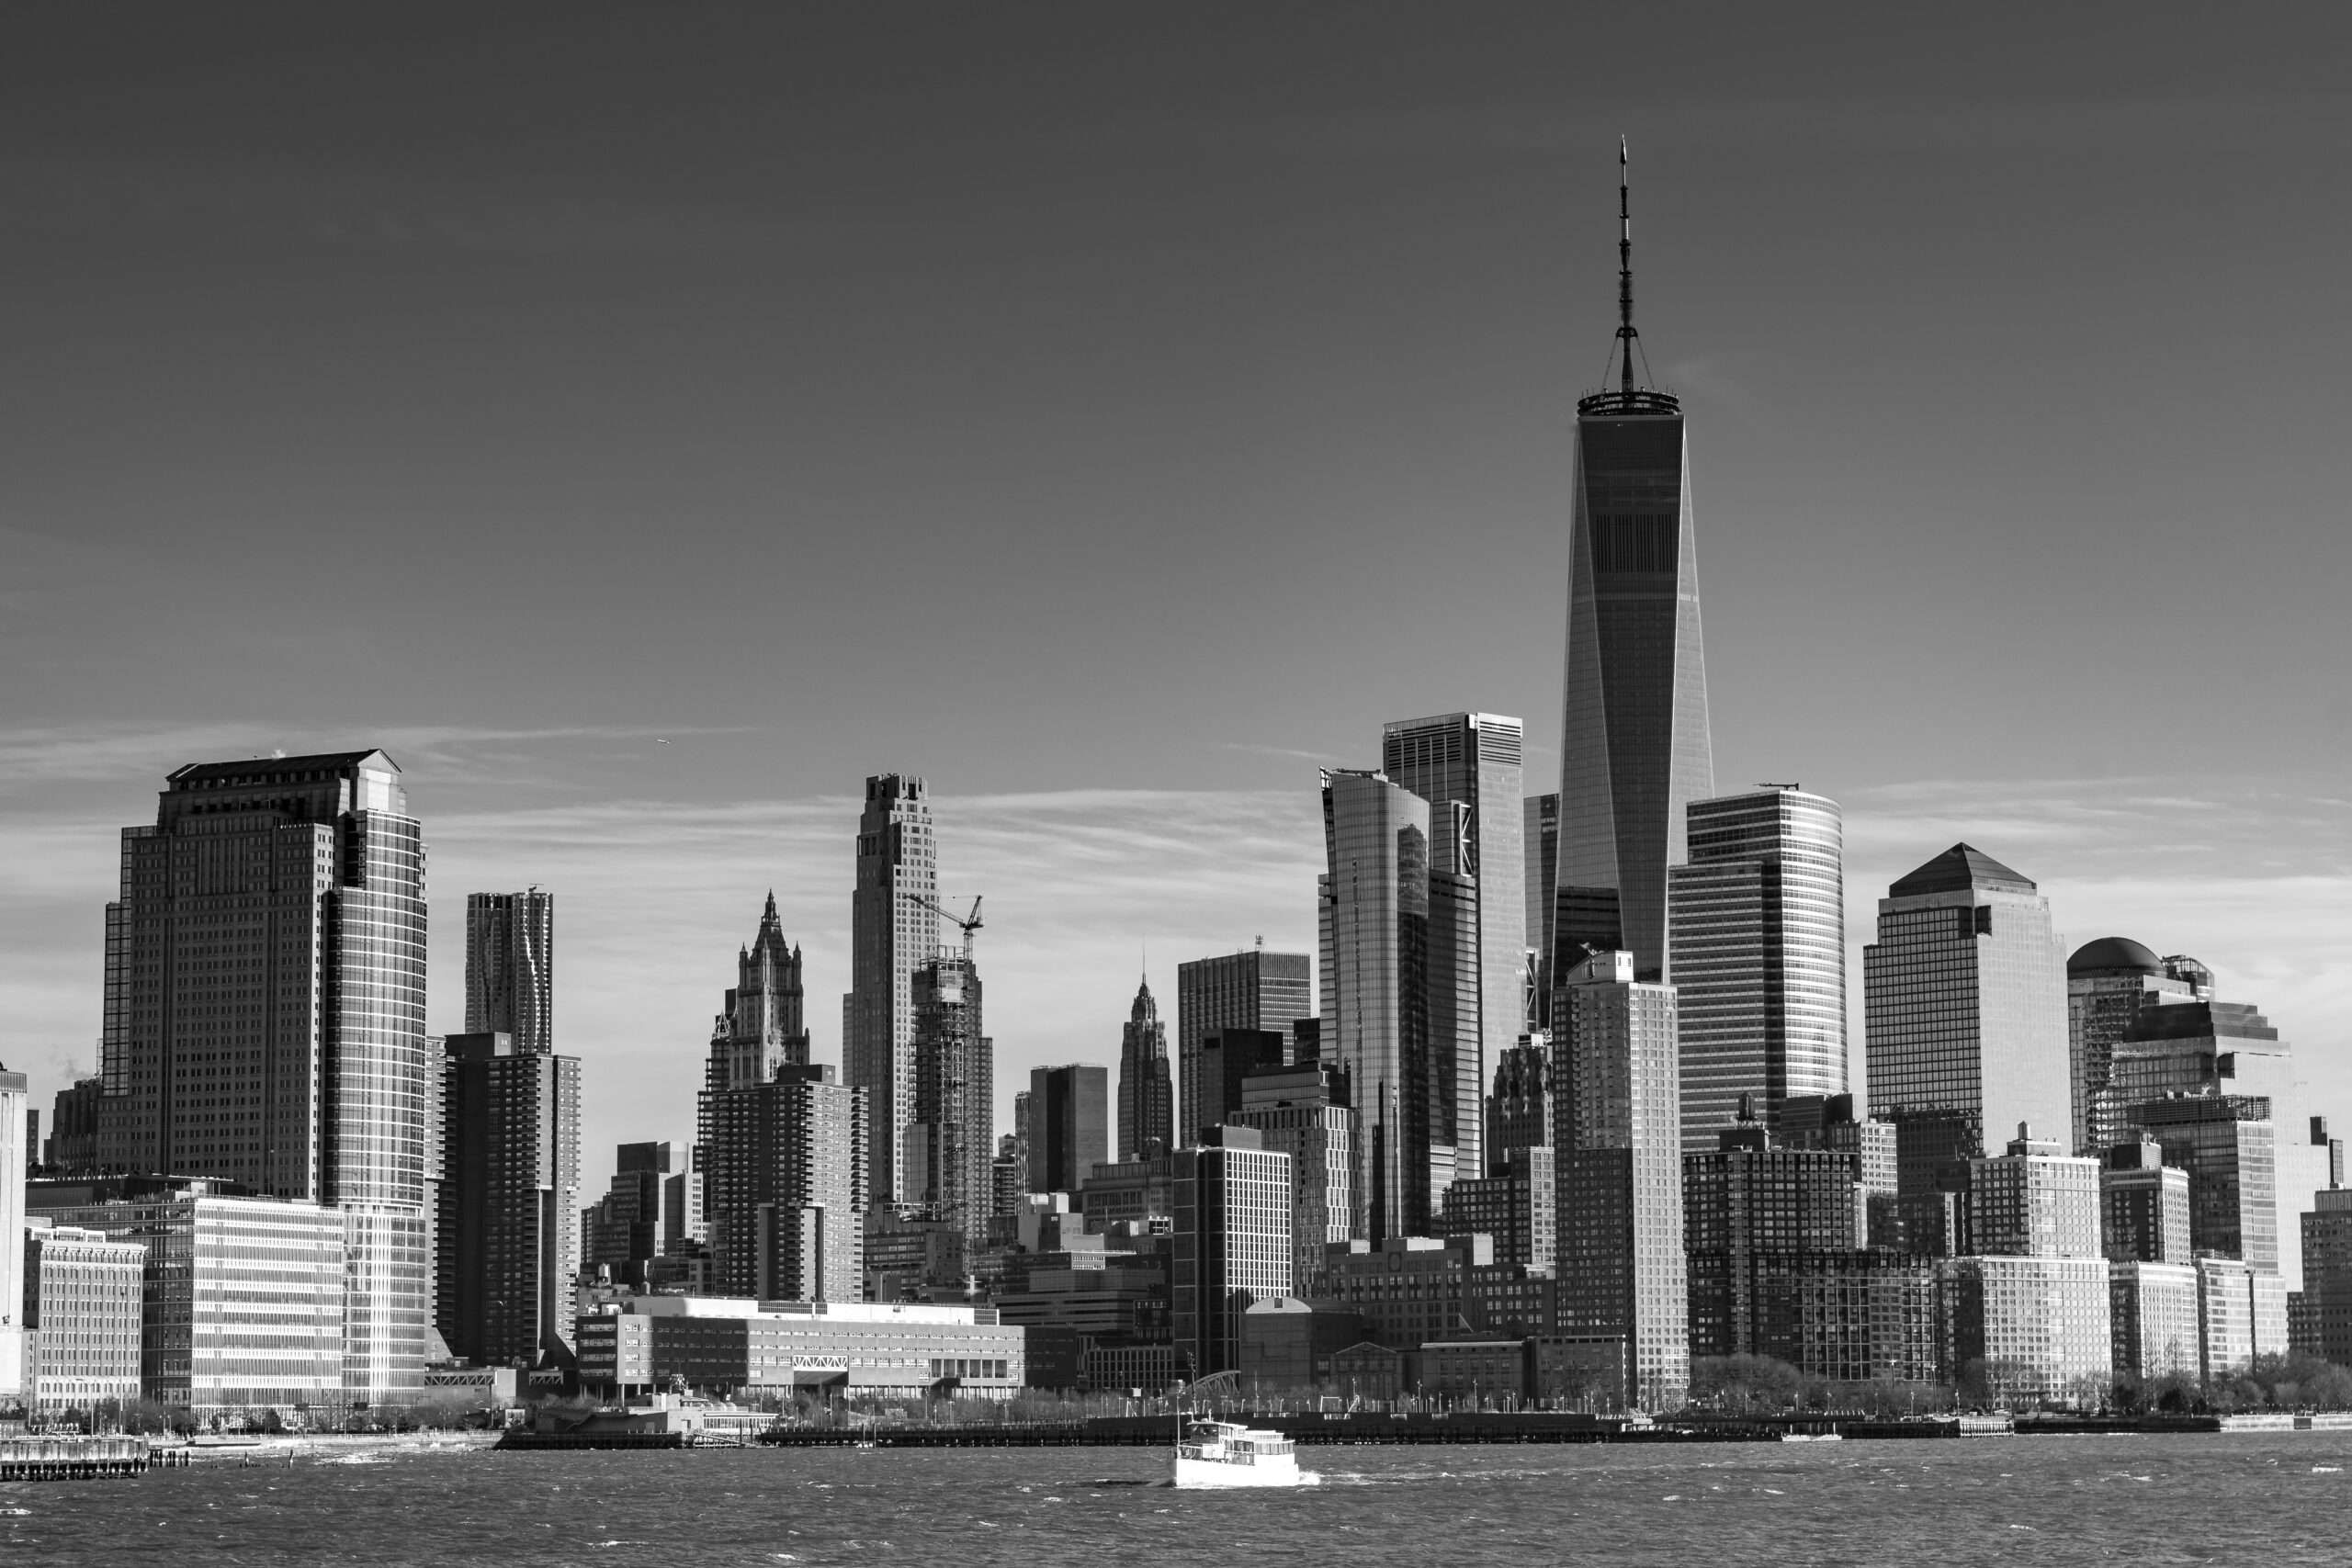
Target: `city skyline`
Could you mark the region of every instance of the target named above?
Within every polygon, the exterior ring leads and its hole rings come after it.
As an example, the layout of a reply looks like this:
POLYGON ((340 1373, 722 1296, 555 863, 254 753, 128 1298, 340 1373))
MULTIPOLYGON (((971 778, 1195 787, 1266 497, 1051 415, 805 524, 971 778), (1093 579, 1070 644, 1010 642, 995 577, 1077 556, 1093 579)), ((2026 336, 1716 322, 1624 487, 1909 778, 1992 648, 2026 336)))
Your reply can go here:
MULTIPOLYGON (((2338 787, 2352 712, 2312 674, 2345 665, 2336 623, 2299 598, 2344 575, 2324 432, 2341 423, 2322 219, 2296 198, 2345 120, 2256 41, 2155 60, 2096 113, 2037 73, 2099 57, 2064 26, 2047 58, 1971 83, 1972 51, 1924 51, 1905 107, 1852 96, 1833 51, 1771 107, 1743 99, 1735 39, 1700 49, 1677 100, 1553 107, 1554 91, 1478 50, 1410 62, 1407 27, 1314 92, 1311 114, 1242 82, 1212 112, 1151 76, 1118 112, 1061 88, 1019 123, 956 95, 919 110, 808 210, 841 227, 805 254, 772 242, 770 209, 702 184, 650 210, 644 164, 615 175, 617 218, 523 200, 525 160, 494 157, 453 193, 452 136, 485 101, 460 94, 406 163, 331 111, 303 163, 261 157, 281 133, 169 99, 105 124, 32 86, 6 125, 54 130, 96 200, 77 227, 36 200, 6 257, 13 300, 72 302, 26 328, 24 366, 53 389, 10 427, 27 503, 0 523, 12 593, 0 667, 0 851, 25 874, 0 896, 1 990, 39 1105, 91 1060, 111 834, 162 774, 194 761, 382 745, 406 768, 435 849, 429 1030, 458 1032, 462 889, 542 885, 566 897, 567 971, 557 1046, 586 1063, 589 1147, 684 1134, 692 1118, 667 1043, 692 1040, 718 949, 772 881, 820 998, 847 989, 843 801, 863 773, 903 766, 938 782, 946 893, 990 897, 990 1010, 1010 1021, 1004 1082, 1039 1062, 1099 1059, 1127 999, 1136 941, 1172 962, 1249 945, 1309 952, 1315 765, 1361 765, 1371 724, 1456 705, 1529 715, 1531 784, 1553 767, 1568 416, 1611 297, 1613 136, 1626 130, 1641 173, 1645 343, 1695 420, 1719 788, 1793 775, 1847 806, 1849 976, 1878 889, 1956 839, 2032 871, 2070 943, 2114 933, 2213 964, 2225 998, 2257 998, 2296 1042, 2320 1101, 2344 1102, 2352 986, 2320 937, 2345 921, 2352 850, 2338 787), (1170 224, 1112 244, 1072 197, 1114 158, 1143 185, 1220 243, 1281 207, 1298 255, 1182 250, 1205 309, 1250 283, 1290 325, 1271 337, 1302 367, 1261 395, 1276 441, 1203 417, 1262 365, 1148 334, 1118 344, 1160 388, 1129 415, 1099 398, 1102 464, 1056 491, 1031 441, 956 435, 970 396, 923 401, 891 435, 939 446, 978 512, 898 482, 864 489, 790 439, 779 470, 761 455, 795 389, 733 367, 712 387, 717 425, 685 433, 612 373, 668 354, 645 317, 570 357, 555 349, 616 250, 716 291, 776 341, 736 273, 832 285, 841 254, 891 262, 880 296, 936 278, 882 240, 894 202, 922 222, 968 223, 945 193, 1041 152, 1071 180, 1013 185, 1002 223, 966 228, 967 283, 1035 311, 1024 230, 1070 240, 1116 293, 1081 296, 1085 319, 1167 298, 1170 224), (956 515, 998 609, 939 615, 974 584, 914 573, 905 636, 852 671, 829 524, 956 515), (311 621, 307 552, 279 547, 323 520, 329 532, 397 528, 432 562, 478 541, 477 573, 421 572, 398 620, 337 601, 347 636, 311 621), (2228 756, 2262 758, 2263 774, 2191 775, 2153 738, 2085 734, 2079 712, 2121 688, 2227 718, 2228 756), (600 546, 648 513, 676 519, 695 592, 626 545, 563 564, 561 609, 458 581, 512 585, 544 519, 571 516, 600 546), (743 616, 710 571, 781 513, 815 590, 800 619, 743 616), (2262 333, 2283 415, 2186 406, 2144 389, 2197 385, 2224 328, 2262 333), (1269 585, 1215 583, 1150 541, 1228 512, 1271 542, 1269 585), (518 469, 419 410, 484 373, 515 410, 518 469), (1175 443, 1228 455, 1238 489, 1134 498, 1175 443), (535 245, 571 291, 539 315, 509 310, 502 258, 535 245), (320 209, 318 180, 345 178, 380 211, 435 216, 390 239, 320 209), (1119 606, 1119 637, 1043 614, 1013 581, 1048 558, 1059 604, 1119 606), (155 452, 169 493, 94 475, 93 430, 155 452), (295 327, 357 299, 414 334, 417 350, 355 326, 305 348, 295 327), (223 562, 164 570, 161 518, 213 530, 223 562), (266 633, 188 611, 253 586, 284 613, 266 633), (2175 571, 2221 515, 2270 551, 2175 571), (686 627, 625 669, 585 644, 609 628, 686 627), (315 463, 264 456, 220 411, 252 428, 319 434, 315 463), (1453 520, 1459 556, 1392 564, 1434 514, 1453 520), (85 362, 142 367, 96 425, 85 362), (305 405, 359 358, 382 364, 375 392, 305 405), (1325 247, 1366 265, 1362 291, 1319 289, 1325 247), (2211 287, 2225 254, 2264 276, 2260 299, 2211 287), (98 644, 71 620, 100 591, 122 607, 98 644), (459 341, 488 320, 511 333, 494 367, 459 341), (410 477, 363 501, 334 475, 391 473, 410 477), (1467 418, 1432 418, 1426 387, 1460 388, 1467 418), (158 164, 164 127, 193 127, 184 164, 158 164), (689 452, 725 481, 681 479, 661 451, 689 452), (1348 628, 1364 605, 1383 611, 1384 640, 1348 628), (1055 906, 1101 893, 1083 929, 1055 906), (453 202, 513 220, 447 223, 453 202), (759 624, 758 655, 719 633, 759 624)), ((993 341, 933 313, 871 374, 904 388, 985 359, 993 341)), ((1094 353, 1048 333, 987 400, 1098 381, 1094 353)), ((557 193, 600 195, 576 153, 546 147, 557 193)), ((1593 48, 1634 47, 1636 25, 1577 32, 1593 48)), ((53 81, 93 80, 59 34, 53 81)), ((842 1059, 819 1007, 817 1055, 842 1059)))

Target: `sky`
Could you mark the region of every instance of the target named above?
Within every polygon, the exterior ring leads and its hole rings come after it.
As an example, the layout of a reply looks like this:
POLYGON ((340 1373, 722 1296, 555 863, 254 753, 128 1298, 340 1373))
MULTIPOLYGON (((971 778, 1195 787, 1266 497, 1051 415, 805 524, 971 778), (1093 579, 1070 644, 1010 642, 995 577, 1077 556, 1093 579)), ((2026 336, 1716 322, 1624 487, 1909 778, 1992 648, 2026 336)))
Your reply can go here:
POLYGON ((804 954, 817 1059, 838 1062, 856 810, 866 773, 921 773, 934 788, 944 896, 987 898, 979 948, 1002 1116, 1032 1065, 1113 1058, 1139 970, 1168 998, 1176 962, 1250 944, 1312 950, 1318 766, 1374 764, 1384 720, 1467 708, 1525 717, 1532 792, 1556 774, 1573 400, 1600 380, 1614 323, 1616 139, 1630 142, 1641 342, 1688 416, 1717 784, 1795 780, 1844 804, 1858 1078, 1860 947, 1887 882, 1963 837, 2039 881, 2071 942, 2115 932, 2201 958, 2295 1043, 2319 1109, 2352 1122, 2351 529, 2348 24, 2305 7, 1196 6, 12 7, 0 52, 0 1054, 46 1097, 93 1063, 115 840, 183 762, 382 745, 401 762, 431 849, 433 1029, 461 1028, 464 895, 537 883, 556 893, 558 1047, 584 1060, 584 1181, 600 1189, 616 1141, 689 1136, 709 1022, 770 888, 804 954))

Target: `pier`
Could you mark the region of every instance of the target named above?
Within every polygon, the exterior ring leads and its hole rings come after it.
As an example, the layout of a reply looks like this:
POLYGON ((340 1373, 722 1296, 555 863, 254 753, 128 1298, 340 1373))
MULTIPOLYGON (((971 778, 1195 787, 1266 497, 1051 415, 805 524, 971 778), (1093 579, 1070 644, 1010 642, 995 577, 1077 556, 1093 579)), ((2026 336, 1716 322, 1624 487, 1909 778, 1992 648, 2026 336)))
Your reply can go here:
POLYGON ((0 1481, 85 1479, 141 1474, 157 1461, 146 1438, 132 1437, 54 1436, 0 1438, 0 1481))

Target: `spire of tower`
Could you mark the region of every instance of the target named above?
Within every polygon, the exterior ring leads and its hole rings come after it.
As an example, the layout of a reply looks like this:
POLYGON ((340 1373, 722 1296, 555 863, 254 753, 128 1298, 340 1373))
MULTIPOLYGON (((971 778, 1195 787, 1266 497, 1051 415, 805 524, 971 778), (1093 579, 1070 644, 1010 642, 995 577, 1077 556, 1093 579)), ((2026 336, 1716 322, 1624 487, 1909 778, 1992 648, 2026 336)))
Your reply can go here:
POLYGON ((1632 281, 1628 167, 1628 151, 1625 139, 1621 135, 1620 165, 1621 239, 1620 306, 1621 322, 1617 334, 1622 356, 1621 390, 1629 397, 1634 391, 1634 361, 1636 333, 1633 317, 1633 285, 1632 281))
POLYGON ((1619 322, 1611 355, 1618 361, 1619 381, 1616 389, 1598 391, 1578 400, 1578 415, 1668 414, 1679 412, 1679 401, 1669 393, 1637 386, 1634 363, 1639 351, 1637 329, 1634 325, 1631 246, 1629 154, 1626 138, 1620 136, 1620 257, 1619 322))

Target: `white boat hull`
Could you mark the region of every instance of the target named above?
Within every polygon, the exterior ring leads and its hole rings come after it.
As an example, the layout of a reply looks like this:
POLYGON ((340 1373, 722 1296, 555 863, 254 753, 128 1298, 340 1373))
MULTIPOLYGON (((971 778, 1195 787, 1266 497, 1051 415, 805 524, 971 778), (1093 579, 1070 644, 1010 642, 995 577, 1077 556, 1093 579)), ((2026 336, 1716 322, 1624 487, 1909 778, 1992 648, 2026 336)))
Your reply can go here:
POLYGON ((1175 1461, 1174 1485, 1181 1489, 1211 1489, 1290 1487, 1317 1484, 1320 1478, 1312 1472, 1300 1472, 1295 1460, 1283 1455, 1284 1462, 1238 1463, 1225 1461, 1193 1460, 1179 1456, 1175 1461))

